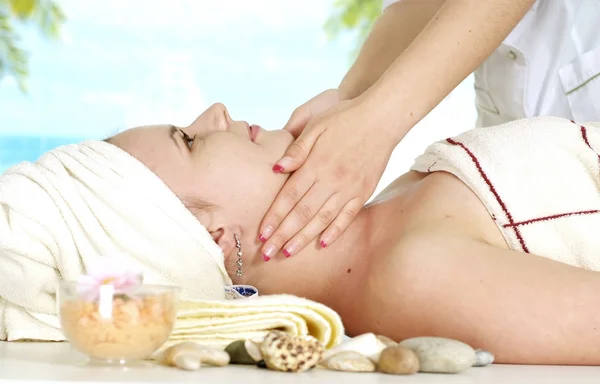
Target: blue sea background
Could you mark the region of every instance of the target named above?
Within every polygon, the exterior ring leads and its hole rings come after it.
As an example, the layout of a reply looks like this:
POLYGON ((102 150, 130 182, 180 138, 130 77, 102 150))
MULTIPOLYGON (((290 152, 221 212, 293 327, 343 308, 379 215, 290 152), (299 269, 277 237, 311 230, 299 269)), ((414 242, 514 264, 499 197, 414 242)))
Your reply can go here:
MULTIPOLYGON (((295 108, 322 91, 337 86, 352 62, 350 54, 357 46, 352 33, 331 41, 322 28, 328 17, 335 12, 335 0, 307 0, 300 2, 273 0, 250 1, 242 0, 204 1, 140 0, 57 0, 67 16, 59 41, 48 41, 27 24, 18 29, 20 41, 29 58, 28 92, 23 93, 11 77, 0 78, 0 175, 9 167, 22 161, 35 161, 45 152, 62 145, 111 136, 129 127, 151 124, 172 124, 184 127, 191 123, 204 109, 216 102, 225 103, 233 120, 244 120, 270 130, 282 128, 295 108)), ((476 115, 472 75, 466 80, 412 130, 395 150, 375 193, 406 171, 423 149, 434 141, 450 137, 473 127, 476 115)))

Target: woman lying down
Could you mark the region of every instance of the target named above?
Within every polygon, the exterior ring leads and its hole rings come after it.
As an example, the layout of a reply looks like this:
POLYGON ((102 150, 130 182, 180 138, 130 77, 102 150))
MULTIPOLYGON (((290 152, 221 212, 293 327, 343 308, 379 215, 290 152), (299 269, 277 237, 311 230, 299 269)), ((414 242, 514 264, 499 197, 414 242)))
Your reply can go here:
POLYGON ((373 332, 398 340, 423 335, 450 337, 493 352, 500 363, 600 365, 600 193, 600 157, 594 149, 600 147, 600 125, 575 123, 557 118, 537 118, 474 131, 431 145, 412 167, 362 210, 340 240, 324 249, 315 244, 288 259, 281 255, 265 263, 259 252, 258 224, 287 178, 270 170, 293 140, 287 131, 266 131, 230 118, 223 104, 210 107, 188 127, 161 125, 130 129, 103 142, 90 142, 59 148, 44 155, 36 164, 23 163, 8 170, 0 179, 0 255, 1 339, 63 339, 55 321, 55 287, 58 279, 76 279, 90 261, 106 255, 118 255, 143 266, 146 282, 181 285, 187 299, 223 299, 224 284, 254 284, 262 295, 284 293, 305 297, 331 307, 341 315, 349 335, 373 332), (239 268, 237 239, 243 255, 239 268))

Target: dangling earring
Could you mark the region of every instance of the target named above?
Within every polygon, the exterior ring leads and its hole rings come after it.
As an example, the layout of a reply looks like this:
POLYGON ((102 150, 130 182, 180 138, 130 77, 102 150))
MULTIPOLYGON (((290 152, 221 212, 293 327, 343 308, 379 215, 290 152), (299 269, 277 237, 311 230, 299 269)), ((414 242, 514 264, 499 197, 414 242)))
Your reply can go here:
POLYGON ((234 233, 234 238, 236 242, 236 246, 238 251, 237 254, 238 258, 237 263, 237 268, 238 266, 236 273, 237 276, 242 276, 242 268, 243 264, 242 257, 242 253, 241 244, 239 238, 236 233, 235 235, 234 233))

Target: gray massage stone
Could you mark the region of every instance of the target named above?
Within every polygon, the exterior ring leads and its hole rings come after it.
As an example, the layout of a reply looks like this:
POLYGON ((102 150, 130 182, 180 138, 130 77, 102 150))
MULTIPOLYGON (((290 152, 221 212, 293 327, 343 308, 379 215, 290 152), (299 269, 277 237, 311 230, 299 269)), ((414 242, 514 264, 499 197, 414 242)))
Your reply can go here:
POLYGON ((482 367, 493 363, 495 358, 493 354, 491 352, 479 349, 478 349, 476 350, 475 351, 475 361, 473 365, 475 367, 482 367))
POLYGON ((472 366, 475 362, 475 352, 473 348, 462 342, 450 339, 437 337, 417 337, 404 340, 397 345, 400 347, 410 349, 416 354, 419 359, 420 367, 419 372, 438 373, 458 373, 464 371, 472 366))

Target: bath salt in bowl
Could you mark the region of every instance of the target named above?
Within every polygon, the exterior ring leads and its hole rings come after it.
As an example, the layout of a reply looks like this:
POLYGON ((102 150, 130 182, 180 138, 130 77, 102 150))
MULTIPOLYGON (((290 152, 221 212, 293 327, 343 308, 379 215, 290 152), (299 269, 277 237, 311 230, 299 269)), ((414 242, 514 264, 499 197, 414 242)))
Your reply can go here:
POLYGON ((89 357, 92 363, 126 365, 149 358, 169 337, 175 322, 179 288, 155 285, 138 285, 124 293, 111 284, 86 287, 82 282, 62 281, 59 285, 59 312, 62 331, 73 347, 89 357))

